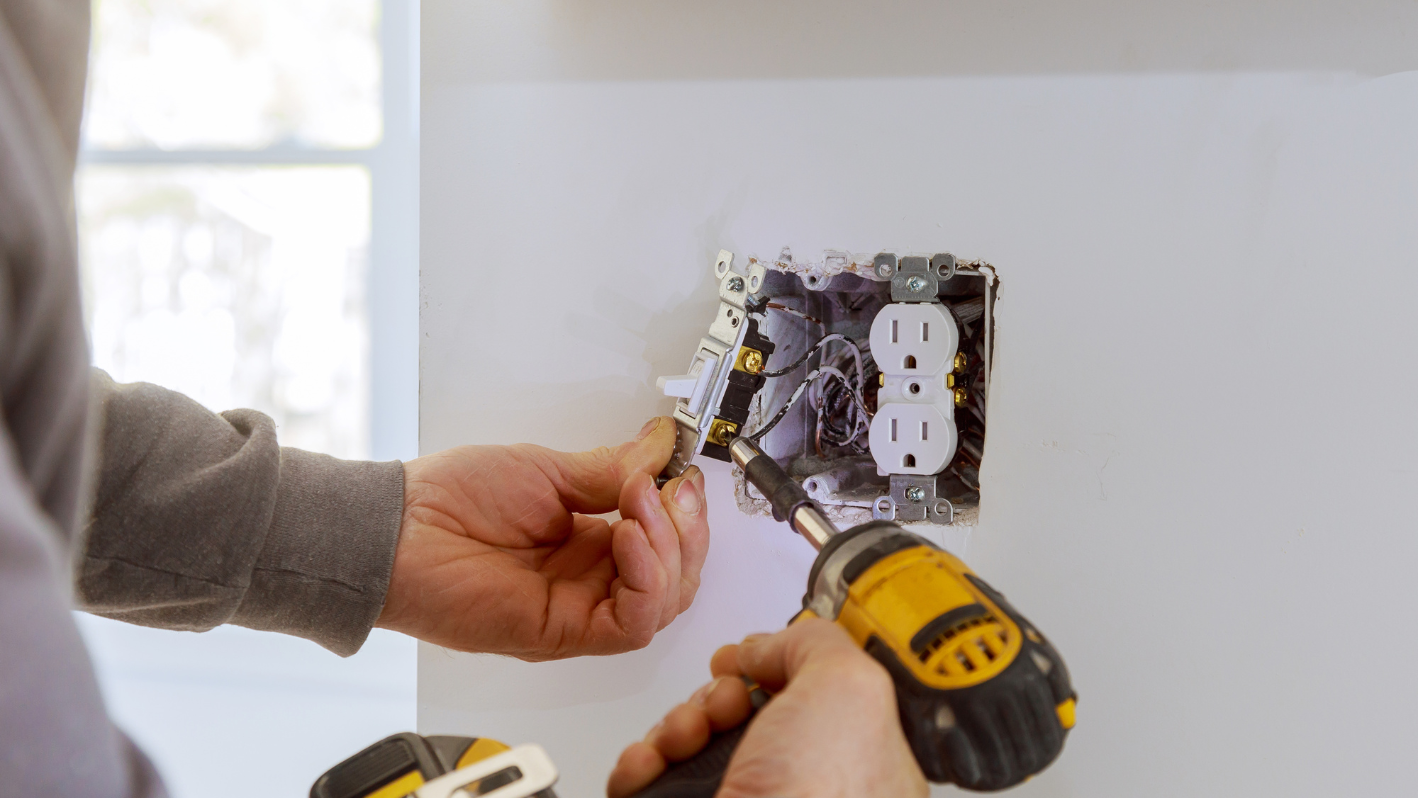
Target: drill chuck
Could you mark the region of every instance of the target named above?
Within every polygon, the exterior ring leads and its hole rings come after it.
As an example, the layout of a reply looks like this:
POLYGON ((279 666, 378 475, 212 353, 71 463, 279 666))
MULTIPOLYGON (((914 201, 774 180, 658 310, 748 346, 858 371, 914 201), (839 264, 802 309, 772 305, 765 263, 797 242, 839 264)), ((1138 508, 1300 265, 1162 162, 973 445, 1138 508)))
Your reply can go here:
POLYGON ((790 475, 749 438, 739 437, 730 442, 729 450, 733 461, 744 471, 747 481, 758 489, 769 500, 775 520, 786 521, 819 551, 838 530, 826 516, 823 510, 790 475))

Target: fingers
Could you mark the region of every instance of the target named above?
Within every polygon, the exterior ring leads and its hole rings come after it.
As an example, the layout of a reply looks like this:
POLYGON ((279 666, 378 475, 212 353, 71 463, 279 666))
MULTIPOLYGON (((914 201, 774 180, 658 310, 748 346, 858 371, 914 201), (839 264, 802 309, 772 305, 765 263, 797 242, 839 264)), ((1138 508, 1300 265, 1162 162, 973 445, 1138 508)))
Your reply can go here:
POLYGON ((738 645, 727 645, 719 648, 713 655, 710 662, 710 670, 713 677, 730 676, 741 676, 742 672, 739 668, 737 660, 738 645))
POLYGON ((657 597, 661 600, 661 612, 656 631, 669 624, 679 614, 681 579, 681 555, 679 534, 651 477, 641 474, 634 474, 626 482, 620 498, 620 510, 622 517, 636 520, 645 533, 668 579, 664 592, 657 597))
POLYGON ((680 587, 676 612, 682 612, 690 606, 700 584, 700 574, 706 558, 709 546, 708 514, 703 474, 697 466, 691 466, 683 475, 670 481, 660 492, 660 500, 677 533, 680 565, 680 587))
POLYGON ((676 424, 670 417, 656 417, 647 422, 635 439, 614 447, 601 447, 588 452, 565 453, 534 446, 520 447, 524 452, 540 461, 541 467, 554 484, 565 506, 573 512, 593 514, 609 512, 616 509, 624 484, 631 475, 643 474, 653 477, 662 471, 673 453, 676 436, 676 424))
POLYGON ((739 645, 736 655, 737 663, 745 675, 772 692, 779 690, 804 670, 813 667, 831 667, 850 672, 878 670, 885 679, 885 670, 862 651, 846 631, 836 624, 822 619, 810 618, 793 624, 783 631, 767 636, 751 636, 739 645))
POLYGON ((693 469, 694 473, 670 481, 663 491, 656 489, 653 478, 643 473, 634 473, 624 482, 618 504, 623 519, 613 526, 611 551, 618 575, 611 588, 607 609, 614 628, 601 631, 619 639, 618 650, 646 646, 655 633, 669 624, 687 606, 699 584, 699 574, 708 546, 707 510, 701 487, 703 476, 693 469), (686 573, 683 566, 687 557, 691 569, 686 573))
POLYGON ((717 679, 702 689, 691 701, 701 703, 711 728, 715 732, 721 732, 737 727, 747 720, 752 710, 752 706, 749 689, 740 676, 726 676, 717 679))
POLYGON ((665 759, 653 746, 645 742, 635 742, 624 750, 611 774, 607 784, 607 798, 625 798, 641 790, 661 775, 667 767, 665 759))
POLYGON ((611 585, 610 596, 596 611, 597 616, 593 618, 593 634, 609 641, 604 647, 607 652, 642 648, 649 643, 658 628, 670 579, 652 546, 646 532, 635 519, 618 521, 612 528, 612 554, 619 575, 611 585), (611 628, 596 628, 605 625, 611 628))
POLYGON ((748 719, 751 706, 747 688, 740 678, 724 677, 702 687, 687 702, 672 709, 644 740, 625 748, 606 786, 609 798, 621 798, 639 791, 661 775, 669 762, 683 761, 696 755, 708 744, 712 733, 734 728, 748 719))
POLYGON ((685 703, 674 707, 656 727, 647 736, 645 741, 655 747, 667 761, 681 761, 694 755, 707 744, 711 731, 709 720, 704 708, 696 704, 685 703))

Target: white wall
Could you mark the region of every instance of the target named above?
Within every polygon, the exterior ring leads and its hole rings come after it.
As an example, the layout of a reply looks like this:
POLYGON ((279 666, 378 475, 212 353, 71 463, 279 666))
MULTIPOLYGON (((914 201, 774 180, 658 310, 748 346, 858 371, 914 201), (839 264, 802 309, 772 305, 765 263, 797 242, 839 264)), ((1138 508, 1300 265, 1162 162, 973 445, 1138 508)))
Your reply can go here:
MULTIPOLYGON (((742 253, 945 249, 996 264, 1003 283, 980 526, 962 547, 965 558, 1052 636, 1074 670, 1080 723, 1058 764, 1016 794, 1057 796, 1398 794, 1407 791, 1418 698, 1408 682, 1417 650, 1408 633, 1418 604, 1411 498, 1418 486, 1418 334, 1408 312, 1418 287, 1418 72, 1418 6, 1408 3, 1235 3, 1205 9, 1117 2, 804 3, 425 3, 423 9, 421 447, 528 440, 569 449, 619 441, 669 404, 653 392, 653 376, 679 372, 714 308, 709 259, 721 246, 742 253)), ((543 742, 562 768, 564 796, 596 796, 618 751, 705 678, 708 653, 748 631, 779 628, 800 597, 811 552, 776 524, 739 518, 729 499, 726 468, 709 467, 715 536, 700 600, 647 650, 621 657, 536 665, 420 649, 419 728, 543 742)))

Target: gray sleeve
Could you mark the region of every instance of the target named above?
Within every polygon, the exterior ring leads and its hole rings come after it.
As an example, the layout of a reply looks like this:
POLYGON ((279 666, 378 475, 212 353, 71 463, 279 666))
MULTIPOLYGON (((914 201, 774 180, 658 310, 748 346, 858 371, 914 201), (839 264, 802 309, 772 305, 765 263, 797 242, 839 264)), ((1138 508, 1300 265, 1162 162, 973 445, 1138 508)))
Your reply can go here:
POLYGON ((201 631, 225 623, 298 635, 345 656, 358 650, 381 611, 390 576, 403 506, 403 464, 348 461, 278 446, 272 419, 251 409, 214 414, 186 397, 147 383, 119 385, 95 369, 92 390, 100 421, 99 470, 91 516, 77 555, 76 598, 82 610, 142 625, 201 631))

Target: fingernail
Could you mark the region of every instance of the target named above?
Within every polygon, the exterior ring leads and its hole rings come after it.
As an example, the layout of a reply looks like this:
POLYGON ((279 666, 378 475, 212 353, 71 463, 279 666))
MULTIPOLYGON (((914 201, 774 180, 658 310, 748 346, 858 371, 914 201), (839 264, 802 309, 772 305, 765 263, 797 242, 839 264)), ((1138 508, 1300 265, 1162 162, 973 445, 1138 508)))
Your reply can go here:
POLYGON ((708 695, 717 684, 720 679, 716 679, 702 686, 692 695, 690 701, 699 706, 704 706, 708 695))
POLYGON ((691 481, 682 478, 673 495, 673 502, 682 512, 692 515, 698 513, 701 507, 698 489, 691 481))
POLYGON ((658 735, 665 727, 665 722, 663 719, 653 727, 646 735, 643 742, 653 745, 655 739, 658 735))
POLYGON ((640 441, 646 438, 657 429, 661 421, 661 417, 655 417, 650 420, 642 427, 635 440, 640 441))
POLYGON ((696 465, 692 465, 682 473, 683 477, 694 482, 702 491, 704 484, 704 479, 702 471, 696 465))
POLYGON ((751 647, 769 637, 771 635, 764 633, 755 633, 745 637, 740 645, 743 646, 751 647))

